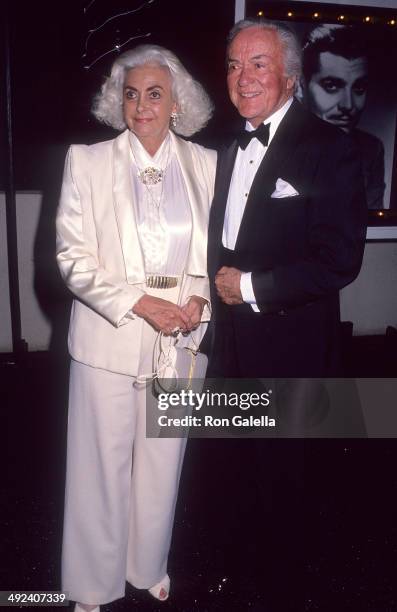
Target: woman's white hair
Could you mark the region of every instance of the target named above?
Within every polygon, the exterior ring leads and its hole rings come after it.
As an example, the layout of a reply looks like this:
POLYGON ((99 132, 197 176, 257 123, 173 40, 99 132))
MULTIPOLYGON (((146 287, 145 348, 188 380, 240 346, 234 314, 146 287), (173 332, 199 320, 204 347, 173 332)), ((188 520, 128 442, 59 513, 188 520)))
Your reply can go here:
POLYGON ((123 89, 126 72, 133 68, 147 64, 152 64, 165 67, 170 71, 172 85, 172 93, 174 100, 177 104, 177 117, 176 126, 169 126, 173 131, 183 136, 190 136, 205 127, 213 113, 213 106, 211 101, 204 89, 187 71, 177 57, 170 51, 160 46, 147 44, 139 46, 120 55, 112 65, 111 74, 106 79, 100 91, 94 99, 92 112, 98 120, 118 130, 126 129, 123 113, 123 89))
POLYGON ((246 19, 236 23, 229 33, 227 41, 227 52, 233 40, 241 30, 255 27, 276 32, 278 36, 284 52, 284 64, 285 76, 290 77, 296 76, 298 81, 302 70, 302 52, 300 43, 295 33, 286 25, 280 22, 274 21, 269 21, 262 19, 246 19))

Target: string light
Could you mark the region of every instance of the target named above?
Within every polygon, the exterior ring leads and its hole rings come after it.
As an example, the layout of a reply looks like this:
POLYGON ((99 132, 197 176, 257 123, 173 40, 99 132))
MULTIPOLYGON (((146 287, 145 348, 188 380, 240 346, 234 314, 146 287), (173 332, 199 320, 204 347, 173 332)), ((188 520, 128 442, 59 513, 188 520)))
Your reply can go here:
MULTIPOLYGON (((99 25, 88 30, 84 46, 84 51, 81 57, 86 61, 87 61, 89 50, 90 40, 95 34, 108 26, 111 22, 138 12, 153 4, 157 0, 143 0, 139 6, 135 8, 111 15, 104 20, 99 25)), ((148 33, 145 34, 133 36, 129 38, 121 44, 117 42, 111 47, 98 56, 90 63, 84 65, 84 69, 88 70, 101 59, 110 53, 115 52, 119 53, 123 46, 135 39, 149 36, 152 34, 148 33)), ((96 0, 91 0, 88 5, 84 9, 85 14, 92 6, 96 0)))
MULTIPOLYGON (((334 13, 333 19, 335 19, 340 22, 347 23, 352 23, 360 21, 369 24, 380 24, 393 26, 397 26, 397 18, 390 15, 376 16, 376 17, 363 13, 358 13, 356 12, 352 14, 340 14, 334 13)), ((317 20, 324 18, 324 16, 317 11, 313 12, 306 12, 306 18, 317 20)), ((299 20, 303 17, 300 13, 296 14, 292 11, 287 11, 286 17, 293 20, 299 20)), ((260 10, 255 13, 257 17, 264 17, 264 10, 260 10)), ((268 14, 268 18, 273 19, 272 11, 268 14)), ((150 3, 156 0, 149 0, 150 3)), ((91 0, 92 2, 96 0, 91 0)))
POLYGON ((144 38, 151 36, 151 33, 145 33, 147 34, 137 35, 129 38, 121 44, 117 43, 110 49, 106 51, 95 59, 94 61, 87 65, 83 66, 85 70, 88 70, 100 60, 104 57, 113 52, 119 53, 123 46, 135 39, 144 38))

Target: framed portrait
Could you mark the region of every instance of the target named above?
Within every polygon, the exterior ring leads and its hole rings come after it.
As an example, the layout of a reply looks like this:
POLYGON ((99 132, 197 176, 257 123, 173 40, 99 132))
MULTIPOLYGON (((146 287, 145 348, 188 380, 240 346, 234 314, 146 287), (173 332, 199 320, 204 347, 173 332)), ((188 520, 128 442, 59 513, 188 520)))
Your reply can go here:
POLYGON ((296 33, 302 45, 303 71, 296 95, 299 101, 320 117, 348 133, 355 141, 361 158, 366 187, 368 210, 368 239, 397 239, 397 80, 393 77, 397 60, 397 10, 375 6, 355 6, 336 3, 315 3, 296 0, 290 2, 262 0, 246 0, 244 10, 245 18, 261 18, 286 22, 296 33))

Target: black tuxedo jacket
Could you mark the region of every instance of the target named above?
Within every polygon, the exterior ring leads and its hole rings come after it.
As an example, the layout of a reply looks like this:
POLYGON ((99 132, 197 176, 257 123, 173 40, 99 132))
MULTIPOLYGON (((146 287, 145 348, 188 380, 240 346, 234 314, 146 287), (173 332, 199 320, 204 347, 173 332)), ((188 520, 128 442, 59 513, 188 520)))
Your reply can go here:
POLYGON ((238 146, 236 142, 222 152, 219 157, 214 199, 210 215, 208 254, 208 266, 212 293, 214 334, 210 372, 212 376, 330 376, 338 373, 339 290, 354 280, 360 269, 364 247, 367 210, 363 179, 358 155, 352 140, 337 128, 320 120, 294 101, 279 126, 254 179, 247 201, 234 252, 227 258, 222 247, 222 232, 228 192, 238 146), (217 298, 214 282, 215 275, 221 265, 233 265, 243 271, 252 271, 253 288, 260 313, 255 313, 250 305, 226 306, 217 298), (297 196, 281 198, 271 197, 279 177, 299 191, 297 196))

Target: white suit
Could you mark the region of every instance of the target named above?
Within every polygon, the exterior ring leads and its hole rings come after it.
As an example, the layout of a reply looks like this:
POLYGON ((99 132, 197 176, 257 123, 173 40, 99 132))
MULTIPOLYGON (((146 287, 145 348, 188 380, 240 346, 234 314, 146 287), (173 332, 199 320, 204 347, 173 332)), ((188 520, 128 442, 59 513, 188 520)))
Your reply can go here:
MULTIPOLYGON (((183 305, 192 294, 210 298, 206 265, 207 226, 215 173, 215 153, 170 134, 172 146, 181 170, 191 210, 192 228, 190 250, 179 287, 164 290, 147 288, 143 257, 136 225, 136 212, 131 181, 131 164, 129 135, 127 130, 113 140, 89 146, 77 145, 71 147, 68 154, 57 220, 57 258, 62 277, 76 297, 73 303, 69 334, 69 348, 72 359, 69 412, 67 473, 62 571, 62 586, 71 599, 85 603, 102 604, 123 596, 126 578, 138 588, 149 588, 165 576, 180 472, 186 441, 178 439, 147 439, 145 435, 145 389, 133 389, 134 376, 151 371, 151 353, 156 333, 144 320, 131 314, 131 306, 146 292, 183 305)), ((200 342, 205 327, 201 324, 196 332, 195 342, 200 342)), ((209 310, 206 306, 201 321, 209 321, 209 310)))
MULTIPOLYGON (((142 318, 129 319, 125 317, 134 302, 145 293, 145 270, 136 225, 130 173, 130 163, 128 130, 113 140, 89 146, 77 145, 71 147, 68 154, 57 220, 57 261, 64 281, 78 299, 73 304, 69 336, 69 351, 74 359, 85 364, 128 375, 137 375, 143 324, 142 318)), ((207 224, 213 192, 215 165, 215 152, 178 138, 171 132, 172 143, 182 172, 190 202, 192 218, 192 240, 178 303, 185 303, 188 296, 196 294, 209 299, 209 289, 206 266, 207 224)), ((209 311, 205 309, 203 320, 209 320, 209 311)))

